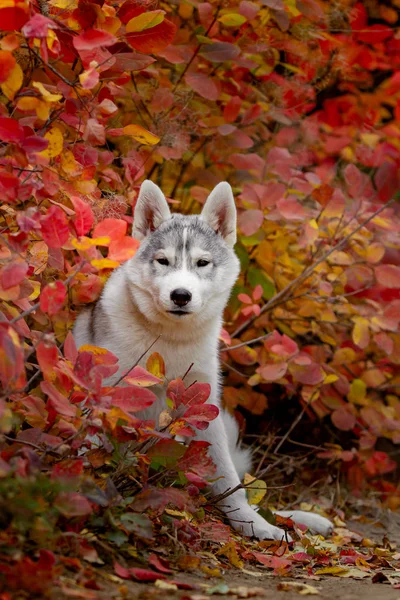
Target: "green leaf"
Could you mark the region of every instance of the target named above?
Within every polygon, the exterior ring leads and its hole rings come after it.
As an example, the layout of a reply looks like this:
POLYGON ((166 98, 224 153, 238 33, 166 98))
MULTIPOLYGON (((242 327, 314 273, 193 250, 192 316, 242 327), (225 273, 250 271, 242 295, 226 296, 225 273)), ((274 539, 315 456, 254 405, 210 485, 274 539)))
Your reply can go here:
POLYGON ((120 520, 122 525, 127 531, 145 539, 153 539, 153 528, 152 523, 148 516, 144 514, 130 512, 122 515, 120 520))
POLYGON ((276 290, 275 286, 273 282, 264 271, 256 267, 249 267, 247 274, 247 279, 250 286, 253 290, 259 283, 263 290, 263 298, 267 300, 271 298, 276 294, 276 290))
POLYGON ((237 13, 231 13, 220 16, 217 20, 227 27, 238 27, 240 26, 247 21, 246 17, 237 13))

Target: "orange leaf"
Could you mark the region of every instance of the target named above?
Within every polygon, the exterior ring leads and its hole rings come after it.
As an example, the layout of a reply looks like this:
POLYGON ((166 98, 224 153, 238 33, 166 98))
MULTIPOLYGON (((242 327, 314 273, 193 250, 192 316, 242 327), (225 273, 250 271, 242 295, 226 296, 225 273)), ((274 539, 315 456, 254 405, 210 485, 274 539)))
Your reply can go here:
POLYGON ((126 235, 127 227, 127 223, 125 220, 113 218, 106 218, 97 225, 94 229, 92 236, 93 238, 106 237, 110 239, 110 243, 103 245, 109 245, 113 241, 118 240, 122 238, 126 235))

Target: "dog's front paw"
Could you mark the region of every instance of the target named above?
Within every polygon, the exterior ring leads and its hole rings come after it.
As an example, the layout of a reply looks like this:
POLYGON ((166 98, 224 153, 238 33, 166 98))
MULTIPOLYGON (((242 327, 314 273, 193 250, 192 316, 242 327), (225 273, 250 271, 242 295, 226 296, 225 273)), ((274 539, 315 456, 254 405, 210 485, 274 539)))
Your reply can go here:
POLYGON ((272 525, 248 506, 247 506, 239 511, 235 512, 235 518, 231 520, 231 523, 234 528, 243 535, 249 537, 254 537, 260 540, 274 540, 291 542, 292 540, 291 536, 286 532, 284 530, 272 525))
POLYGON ((309 524, 305 523, 308 527, 313 533, 321 535, 326 538, 331 536, 334 530, 334 526, 331 521, 324 517, 319 515, 315 514, 308 513, 309 517, 310 517, 309 524))
POLYGON ((306 526, 312 533, 320 535, 326 538, 333 534, 334 525, 326 518, 314 513, 297 510, 291 511, 276 511, 276 514, 285 517, 290 517, 295 523, 306 526))

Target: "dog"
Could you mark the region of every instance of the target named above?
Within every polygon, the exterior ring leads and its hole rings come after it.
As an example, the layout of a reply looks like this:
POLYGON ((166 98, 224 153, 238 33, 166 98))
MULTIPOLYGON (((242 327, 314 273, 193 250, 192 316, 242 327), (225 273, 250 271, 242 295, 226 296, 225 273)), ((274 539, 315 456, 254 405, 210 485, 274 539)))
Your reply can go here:
MULTIPOLYGON (((171 214, 166 198, 158 186, 147 179, 141 186, 134 212, 133 236, 141 243, 134 257, 114 271, 107 282, 100 298, 91 308, 84 311, 78 316, 74 329, 74 337, 78 347, 88 344, 104 347, 119 358, 119 371, 108 381, 109 385, 118 380, 153 343, 157 339, 154 349, 161 354, 165 362, 167 381, 182 377, 193 363, 185 380, 187 386, 195 381, 210 383, 211 389, 210 402, 221 408, 220 413, 207 429, 196 433, 196 438, 210 443, 210 454, 217 469, 216 480, 211 487, 212 494, 218 496, 229 490, 239 488, 219 504, 233 527, 243 535, 260 539, 290 539, 283 530, 269 523, 248 504, 245 489, 240 488, 241 477, 251 468, 251 455, 249 450, 238 446, 238 429, 235 419, 220 407, 220 387, 219 338, 222 325, 223 312, 240 271, 239 262, 233 248, 236 241, 236 209, 231 186, 225 182, 219 183, 209 195, 200 215, 171 214)), ((292 518, 295 522, 308 526, 313 532, 328 536, 333 530, 331 521, 318 515, 301 511, 278 511, 279 515, 292 518)), ((139 415, 144 419, 154 419, 156 423, 165 405, 165 385, 156 388, 157 401, 139 415)), ((145 366, 147 355, 138 364, 145 366)))

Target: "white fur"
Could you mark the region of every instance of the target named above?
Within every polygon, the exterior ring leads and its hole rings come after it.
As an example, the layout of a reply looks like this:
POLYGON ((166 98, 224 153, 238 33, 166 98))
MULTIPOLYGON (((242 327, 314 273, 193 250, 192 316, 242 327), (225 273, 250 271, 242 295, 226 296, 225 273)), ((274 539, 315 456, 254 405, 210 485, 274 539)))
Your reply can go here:
MULTIPOLYGON (((232 287, 239 273, 239 262, 231 249, 236 239, 236 213, 231 187, 226 183, 220 183, 209 196, 200 216, 222 239, 229 251, 229 267, 219 268, 216 285, 213 280, 196 276, 196 269, 189 270, 188 261, 207 257, 208 248, 194 248, 190 256, 186 256, 182 268, 165 276, 164 267, 156 262, 161 256, 173 262, 175 248, 166 247, 158 251, 150 265, 135 257, 113 272, 98 303, 100 322, 95 321, 95 342, 91 335, 91 315, 86 311, 78 317, 74 330, 77 347, 90 343, 106 348, 119 358, 119 371, 107 383, 111 384, 132 367, 144 351, 159 337, 151 351, 158 351, 164 357, 167 380, 182 377, 193 362, 193 367, 185 380, 186 386, 195 381, 210 383, 211 389, 210 402, 220 407, 219 336, 222 324, 222 315, 232 287), (191 292, 190 313, 182 317, 170 313, 171 305, 171 290, 183 287, 191 292)), ((251 466, 250 452, 237 447, 237 427, 233 418, 221 412, 219 417, 210 423, 208 429, 197 432, 197 438, 211 443, 210 454, 217 468, 217 479, 210 490, 216 496, 240 485, 240 478, 251 466)), ((284 531, 268 523, 248 505, 245 489, 239 489, 220 503, 233 527, 245 535, 265 539, 288 539, 284 531)), ((134 215, 133 235, 145 244, 152 232, 171 217, 167 202, 160 189, 151 182, 147 181, 142 184, 134 215)), ((158 423, 159 415, 165 407, 166 386, 157 386, 154 390, 159 400, 139 416, 145 419, 153 419, 158 423)), ((144 367, 149 355, 145 355, 139 364, 144 367)), ((321 518, 315 515, 308 515, 314 518, 314 527, 321 518)), ((327 532, 327 527, 318 527, 321 533, 327 532)))

